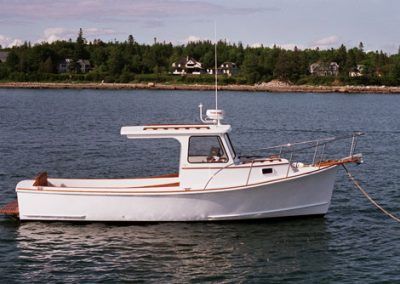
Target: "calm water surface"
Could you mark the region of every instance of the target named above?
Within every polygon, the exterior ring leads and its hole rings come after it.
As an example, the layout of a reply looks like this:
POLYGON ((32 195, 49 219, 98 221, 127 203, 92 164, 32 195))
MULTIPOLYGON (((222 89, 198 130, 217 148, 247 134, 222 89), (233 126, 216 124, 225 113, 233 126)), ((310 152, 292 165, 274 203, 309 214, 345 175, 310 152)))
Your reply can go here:
MULTIPOLYGON (((0 218, 0 268, 1 282, 133 282, 277 282, 290 281, 308 283, 400 283, 400 226, 377 211, 346 179, 344 172, 339 170, 331 207, 325 218, 229 223, 168 223, 137 225, 114 225, 98 223, 82 225, 63 223, 20 223, 0 218)), ((32 177, 41 171, 48 171, 50 176, 69 177, 128 177, 168 173, 177 169, 177 146, 174 142, 146 141, 129 141, 119 135, 120 126, 156 123, 193 123, 198 121, 198 102, 211 106, 213 99, 211 92, 52 90, 10 90, 0 89, 0 206, 15 198, 14 187, 19 180, 32 177)), ((400 166, 398 162, 400 150, 400 95, 296 94, 252 93, 246 92, 222 92, 219 100, 227 114, 226 122, 233 126, 232 140, 239 152, 247 153, 253 148, 347 133, 358 129, 368 134, 360 140, 358 149, 365 154, 365 165, 350 167, 352 171, 369 193, 388 209, 400 216, 400 166)), ((336 154, 336 147, 327 151, 336 154)))

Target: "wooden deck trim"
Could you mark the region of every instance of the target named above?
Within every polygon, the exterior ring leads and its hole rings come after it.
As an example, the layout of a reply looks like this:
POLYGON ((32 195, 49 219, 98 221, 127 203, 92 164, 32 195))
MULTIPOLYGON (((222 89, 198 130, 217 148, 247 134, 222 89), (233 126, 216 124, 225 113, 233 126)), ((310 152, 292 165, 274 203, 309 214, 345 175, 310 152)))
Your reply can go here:
POLYGON ((167 126, 146 126, 142 129, 145 131, 150 130, 155 130, 153 131, 160 130, 183 130, 181 129, 188 130, 194 129, 199 130, 204 129, 208 130, 211 129, 207 126, 169 126, 165 125, 167 126))
POLYGON ((18 217, 19 215, 19 209, 18 200, 15 200, 8 203, 1 208, 0 209, 0 214, 2 214, 8 216, 13 216, 18 217))
MULTIPOLYGON (((172 178, 177 178, 179 177, 179 173, 173 173, 169 174, 166 174, 157 176, 143 177, 125 178, 112 179, 113 180, 129 180, 148 179, 153 179, 172 178)), ((78 180, 110 180, 110 179, 104 178, 76 178, 78 179, 72 178, 54 178, 50 177, 47 179, 56 180, 71 180, 69 179, 78 180)))

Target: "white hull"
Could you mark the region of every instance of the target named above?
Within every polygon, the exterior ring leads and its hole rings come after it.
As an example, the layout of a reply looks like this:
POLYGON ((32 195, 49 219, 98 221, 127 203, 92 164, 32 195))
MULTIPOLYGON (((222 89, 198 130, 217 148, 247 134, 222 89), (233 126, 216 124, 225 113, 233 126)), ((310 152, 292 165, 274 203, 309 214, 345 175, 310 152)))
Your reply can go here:
POLYGON ((237 220, 285 217, 309 215, 324 215, 328 210, 332 195, 337 167, 333 166, 302 175, 253 185, 227 189, 210 189, 195 191, 181 191, 137 193, 124 193, 115 189, 118 193, 113 193, 111 189, 105 193, 93 192, 58 192, 42 190, 29 191, 25 190, 17 190, 18 200, 20 210, 19 215, 20 220, 105 221, 122 221, 141 222, 164 221, 198 221, 221 220, 237 220))

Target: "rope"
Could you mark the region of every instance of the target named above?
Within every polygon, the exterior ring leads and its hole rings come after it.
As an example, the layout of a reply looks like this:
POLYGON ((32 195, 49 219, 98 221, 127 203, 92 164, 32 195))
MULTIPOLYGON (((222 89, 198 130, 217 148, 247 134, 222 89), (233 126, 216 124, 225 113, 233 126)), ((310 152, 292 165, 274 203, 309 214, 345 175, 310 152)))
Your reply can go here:
POLYGON ((358 182, 351 174, 344 164, 342 164, 342 165, 346 172, 349 178, 354 184, 369 201, 386 215, 398 222, 400 222, 400 218, 397 217, 391 213, 386 210, 381 206, 374 200, 370 197, 368 193, 364 190, 358 182))

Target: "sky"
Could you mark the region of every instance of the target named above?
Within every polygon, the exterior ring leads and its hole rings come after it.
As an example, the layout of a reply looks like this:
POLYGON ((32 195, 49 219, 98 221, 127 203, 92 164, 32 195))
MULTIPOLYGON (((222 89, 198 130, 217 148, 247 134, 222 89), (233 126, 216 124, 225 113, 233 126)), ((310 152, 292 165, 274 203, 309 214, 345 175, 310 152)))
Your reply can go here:
POLYGON ((395 0, 223 0, 67 0, 0 0, 0 46, 9 47, 28 41, 32 43, 49 42, 71 38, 76 39, 79 29, 83 29, 84 37, 90 41, 97 38, 107 41, 125 41, 131 33, 139 43, 152 43, 155 37, 159 42, 167 41, 176 44, 184 44, 190 41, 214 39, 214 21, 217 27, 217 38, 232 42, 239 42, 251 46, 271 46, 275 44, 284 48, 328 48, 340 46, 342 43, 348 47, 358 46, 359 42, 363 42, 365 50, 382 50, 389 53, 397 53, 400 43, 400 1, 395 0))

